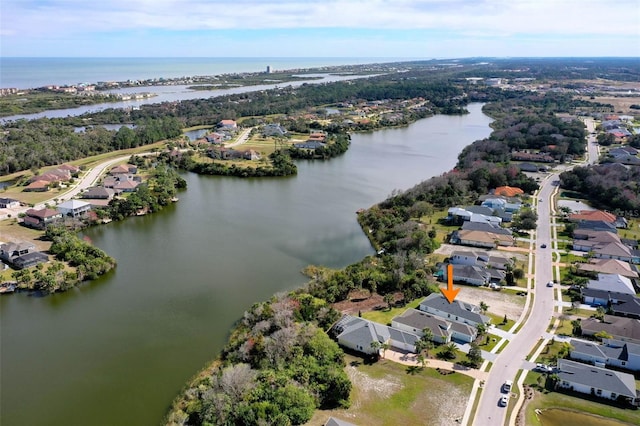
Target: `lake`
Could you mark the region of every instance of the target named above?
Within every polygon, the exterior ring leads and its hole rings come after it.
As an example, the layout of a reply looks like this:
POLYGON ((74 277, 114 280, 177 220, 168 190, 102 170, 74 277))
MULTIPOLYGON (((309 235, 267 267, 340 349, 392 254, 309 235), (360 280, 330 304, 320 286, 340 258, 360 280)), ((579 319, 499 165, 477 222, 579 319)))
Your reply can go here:
POLYGON ((157 425, 184 384, 222 349, 231 327, 253 303, 304 284, 306 280, 299 271, 310 263, 341 268, 374 252, 356 221, 356 211, 384 200, 394 189, 406 189, 423 180, 451 169, 463 147, 490 134, 491 119, 481 113, 481 104, 471 104, 467 116, 434 116, 403 128, 353 135, 349 152, 330 161, 298 162, 298 176, 287 178, 245 179, 184 174, 189 188, 179 194, 180 201, 159 213, 86 230, 86 236, 116 259, 119 267, 107 276, 66 293, 41 298, 18 294, 1 297, 0 400, 3 426, 72 425, 157 425))

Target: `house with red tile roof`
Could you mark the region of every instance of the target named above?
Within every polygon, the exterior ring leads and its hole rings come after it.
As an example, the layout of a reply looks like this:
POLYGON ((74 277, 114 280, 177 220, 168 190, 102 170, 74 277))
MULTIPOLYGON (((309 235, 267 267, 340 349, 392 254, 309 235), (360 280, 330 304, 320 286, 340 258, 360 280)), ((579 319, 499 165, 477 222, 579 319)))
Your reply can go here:
POLYGON ((223 119, 218 123, 218 127, 222 128, 235 129, 237 128, 237 125, 236 121, 227 119, 223 119))
POLYGON ((33 182, 32 182, 22 190, 25 192, 45 192, 49 190, 49 188, 50 182, 42 180, 37 180, 33 182))
POLYGON ((63 218, 63 214, 56 210, 46 208, 41 210, 31 209, 27 210, 23 219, 23 225, 38 229, 43 229, 50 224, 54 223, 63 218))
POLYGON ((514 197, 518 195, 524 194, 524 192, 521 188, 515 187, 506 186, 502 186, 494 189, 493 192, 494 195, 499 195, 507 197, 514 197))
POLYGON ((609 223, 613 223, 616 222, 617 216, 611 213, 598 210, 583 210, 569 215, 568 219, 573 222, 588 221, 601 221, 609 223))

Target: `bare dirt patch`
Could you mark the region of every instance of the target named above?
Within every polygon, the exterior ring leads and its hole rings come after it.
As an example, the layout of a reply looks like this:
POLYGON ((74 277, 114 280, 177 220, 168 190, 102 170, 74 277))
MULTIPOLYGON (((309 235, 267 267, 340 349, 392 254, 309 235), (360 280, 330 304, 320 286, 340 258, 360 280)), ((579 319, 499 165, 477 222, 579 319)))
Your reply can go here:
POLYGON ((370 296, 363 294, 353 294, 352 292, 346 300, 335 303, 333 307, 344 314, 357 315, 359 311, 361 312, 365 312, 373 310, 377 307, 386 307, 387 305, 384 301, 382 295, 376 294, 370 296))
POLYGON ((460 286, 461 289, 456 299, 469 303, 477 305, 482 301, 488 305, 488 312, 500 316, 506 316, 511 319, 515 319, 519 318, 524 309, 525 297, 516 295, 510 292, 502 291, 494 291, 489 289, 466 286, 460 286))
POLYGON ((358 400, 354 401, 353 408, 356 409, 360 408, 360 405, 373 397, 381 399, 385 399, 388 398, 403 387, 402 383, 397 379, 389 375, 379 379, 371 377, 365 373, 360 371, 354 366, 348 366, 346 370, 349 377, 354 387, 359 388, 359 396, 358 400))

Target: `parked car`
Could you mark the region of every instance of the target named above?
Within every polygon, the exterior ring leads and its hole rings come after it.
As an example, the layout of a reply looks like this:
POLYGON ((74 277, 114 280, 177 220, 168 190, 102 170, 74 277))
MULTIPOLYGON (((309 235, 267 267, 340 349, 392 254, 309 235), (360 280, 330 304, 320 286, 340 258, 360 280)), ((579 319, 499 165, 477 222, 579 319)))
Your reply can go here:
POLYGON ((548 287, 552 287, 554 286, 554 282, 553 281, 549 281, 546 285, 548 287))
POLYGON ((502 388, 502 389, 505 393, 509 393, 511 390, 513 384, 511 380, 506 380, 503 385, 502 388))
POLYGON ((499 405, 503 407, 506 407, 508 404, 509 399, 507 395, 503 395, 500 399, 499 401, 499 405))
POLYGON ((544 242, 542 245, 541 243, 541 248, 546 248, 547 246, 544 242))

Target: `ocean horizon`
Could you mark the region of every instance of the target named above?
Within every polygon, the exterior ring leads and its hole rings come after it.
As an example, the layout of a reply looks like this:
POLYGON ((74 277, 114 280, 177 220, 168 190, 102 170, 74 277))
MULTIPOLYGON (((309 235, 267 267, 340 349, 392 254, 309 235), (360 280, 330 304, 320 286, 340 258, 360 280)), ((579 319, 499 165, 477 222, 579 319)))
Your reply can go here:
POLYGON ((144 80, 158 78, 166 79, 196 76, 209 76, 222 74, 266 71, 268 66, 273 71, 316 68, 332 66, 398 62, 418 60, 418 58, 335 57, 249 57, 245 58, 237 57, 214 58, 206 57, 142 57, 138 58, 128 57, 110 57, 106 58, 92 57, 0 57, 0 88, 10 88, 27 89, 53 85, 63 85, 88 84, 111 81, 144 80))

